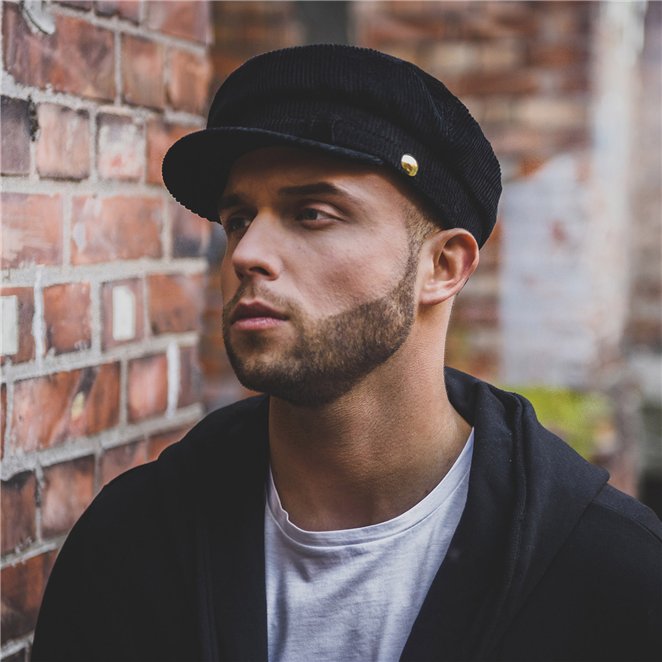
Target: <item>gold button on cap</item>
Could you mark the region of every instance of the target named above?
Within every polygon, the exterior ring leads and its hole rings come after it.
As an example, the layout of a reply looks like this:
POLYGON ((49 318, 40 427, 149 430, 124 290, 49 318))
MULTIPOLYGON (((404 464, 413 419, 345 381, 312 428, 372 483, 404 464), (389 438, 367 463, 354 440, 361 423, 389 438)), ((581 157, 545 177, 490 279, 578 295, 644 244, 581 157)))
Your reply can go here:
POLYGON ((401 158, 401 165, 403 169, 410 177, 414 177, 418 172, 419 166, 417 161, 413 155, 409 154, 403 154, 401 158))

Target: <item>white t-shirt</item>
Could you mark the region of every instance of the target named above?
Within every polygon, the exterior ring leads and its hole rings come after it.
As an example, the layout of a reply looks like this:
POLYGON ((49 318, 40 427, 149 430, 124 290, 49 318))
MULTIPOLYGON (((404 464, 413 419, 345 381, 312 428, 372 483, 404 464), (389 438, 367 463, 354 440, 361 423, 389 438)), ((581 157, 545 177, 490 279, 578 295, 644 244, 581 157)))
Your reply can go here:
POLYGON ((265 515, 265 547, 269 662, 323 662, 370 661, 389 662, 398 660, 433 579, 445 556, 466 502, 473 445, 473 429, 465 447, 448 473, 432 492, 408 511, 391 520, 362 528, 331 531, 305 531, 292 524, 282 506, 271 475, 268 482, 265 515))

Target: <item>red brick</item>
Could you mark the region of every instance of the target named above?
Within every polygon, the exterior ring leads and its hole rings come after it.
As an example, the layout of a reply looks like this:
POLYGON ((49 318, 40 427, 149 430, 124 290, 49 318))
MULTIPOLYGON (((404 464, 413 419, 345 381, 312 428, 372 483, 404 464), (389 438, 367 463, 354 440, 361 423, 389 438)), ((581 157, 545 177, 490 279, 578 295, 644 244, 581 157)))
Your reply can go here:
POLYGON ((99 15, 108 16, 117 16, 135 23, 139 23, 141 2, 139 0, 97 0, 95 3, 95 10, 99 15))
POLYGON ((161 119, 156 119, 149 122, 147 130, 147 182, 155 184, 163 185, 161 170, 163 158, 166 152, 173 143, 180 138, 193 130, 190 126, 176 125, 165 123, 161 119))
POLYGON ((138 279, 128 279, 126 280, 108 282, 103 284, 101 294, 102 343, 103 348, 106 349, 120 345, 124 343, 142 339, 144 335, 143 314, 144 306, 142 281, 138 279), (117 287, 125 287, 129 289, 132 294, 135 305, 134 310, 135 335, 131 338, 121 339, 115 339, 113 336, 113 322, 114 318, 113 301, 113 290, 117 287))
POLYGON ((158 354, 129 361, 128 382, 128 419, 133 422, 164 413, 167 407, 168 377, 167 357, 163 354, 158 354))
POLYGON ((182 347, 180 350, 180 384, 178 402, 178 407, 183 407, 200 402, 201 398, 202 377, 196 347, 182 347))
POLYGON ((2 193, 1 202, 2 232, 0 236, 2 260, 2 268, 14 268, 38 264, 56 264, 62 261, 62 209, 59 195, 50 196, 34 194, 2 193))
POLYGON ((128 181, 139 181, 145 169, 146 155, 146 144, 143 124, 137 124, 132 117, 110 114, 100 114, 98 118, 97 141, 97 168, 101 178, 128 181))
POLYGON ((51 286, 43 289, 44 311, 44 320, 46 327, 46 350, 53 350, 55 354, 85 349, 91 347, 91 324, 90 315, 91 311, 90 288, 89 283, 70 283, 51 286))
POLYGON ((96 434, 104 430, 116 426, 119 420, 119 408, 120 372, 118 363, 103 364, 97 368, 83 370, 83 378, 78 393, 82 395, 82 402, 78 408, 80 414, 77 420, 71 421, 74 425, 74 434, 80 430, 80 434, 96 434), (89 385, 85 384, 85 377, 89 372, 93 373, 89 379, 93 382, 86 393, 85 388, 89 385))
POLYGON ((162 223, 162 203, 160 199, 139 197, 127 197, 121 196, 102 198, 95 196, 75 198, 73 202, 72 257, 74 264, 86 264, 125 259, 137 259, 143 257, 160 257, 162 253, 160 232, 162 223))
POLYGON ((210 222, 191 212, 175 201, 171 199, 169 206, 171 217, 173 256, 178 257, 197 257, 205 255, 208 248, 213 226, 210 222))
POLYGON ((481 328, 492 327, 496 328, 498 324, 498 302, 491 297, 477 296, 466 296, 462 297, 458 297, 453 311, 454 321, 458 324, 462 324, 480 326, 481 328))
POLYGON ((447 79, 447 85, 452 92, 461 97, 471 95, 476 96, 495 95, 526 95, 538 92, 541 84, 539 75, 532 70, 520 69, 516 71, 484 72, 475 72, 453 79, 447 79))
POLYGON ((106 450, 101 460, 101 484, 105 485, 123 472, 147 462, 147 441, 139 441, 106 450))
POLYGON ((3 175, 28 175, 30 168, 30 152, 29 154, 30 131, 28 115, 28 101, 7 97, 3 95, 1 99, 0 115, 3 119, 0 123, 1 144, 2 148, 0 152, 0 170, 3 175))
POLYGON ((209 59, 205 56, 200 56, 190 52, 172 48, 169 55, 169 77, 167 90, 169 102, 173 108, 183 110, 197 114, 206 114, 207 107, 209 102, 209 87, 211 76, 211 68, 209 59))
POLYGON ((11 430, 8 441, 10 452, 28 452, 62 443, 69 438, 98 433, 117 424, 119 419, 119 364, 113 363, 100 366, 65 372, 15 382, 11 430), (35 403, 48 403, 47 407, 41 407, 35 415, 35 403))
POLYGON ((34 627, 48 576, 55 560, 56 552, 51 551, 10 566, 3 568, 1 573, 2 591, 2 615, 1 640, 3 645, 8 641, 29 634, 34 627))
POLYGON ((4 364, 7 359, 11 359, 12 363, 18 363, 28 361, 34 359, 35 355, 35 345, 32 330, 32 326, 34 314, 34 298, 32 288, 24 287, 2 287, 0 290, 0 296, 5 297, 13 296, 17 297, 18 309, 18 352, 12 355, 2 355, 0 358, 0 364, 4 364))
POLYGON ((196 277, 180 275, 159 275, 148 276, 149 306, 149 318, 153 334, 182 332, 198 330, 200 323, 200 318, 204 304, 204 284, 201 277, 196 277))
POLYGON ((65 533, 70 529, 91 501, 94 495, 94 468, 95 462, 93 456, 87 456, 44 468, 44 481, 42 491, 42 534, 44 539, 65 533))
POLYGON ((174 431, 170 431, 152 436, 149 440, 148 455, 148 461, 156 460, 163 450, 174 443, 177 442, 183 438, 190 428, 186 427, 174 431))
POLYGON ((588 64, 589 56, 589 48, 588 44, 553 44, 536 41, 527 44, 528 50, 528 62, 534 66, 548 68, 563 68, 583 64, 588 64))
POLYGON ((115 96, 114 61, 114 40, 111 31, 91 25, 82 18, 60 15, 55 16, 55 31, 51 36, 32 32, 16 4, 4 3, 3 31, 4 59, 7 72, 21 84, 43 88, 50 86, 53 90, 101 100, 113 100, 115 96))
POLYGON ((37 169, 40 176, 48 178, 82 180, 89 176, 90 170, 89 149, 90 137, 89 114, 83 110, 76 111, 66 107, 52 104, 40 104, 38 108, 39 136, 37 141, 36 158, 37 169))
POLYGON ((121 66, 123 86, 122 95, 124 101, 131 104, 156 108, 163 108, 165 101, 165 96, 163 79, 164 65, 164 51, 163 46, 145 38, 124 34, 122 38, 122 62, 121 66))
POLYGON ((203 43, 209 43, 211 39, 209 3, 203 2, 177 1, 161 1, 153 0, 147 4, 147 24, 151 29, 175 36, 203 43))
POLYGON ((36 478, 32 472, 23 472, 14 476, 9 481, 2 481, 2 498, 1 502, 2 518, 1 523, 2 555, 24 546, 36 539, 36 478))

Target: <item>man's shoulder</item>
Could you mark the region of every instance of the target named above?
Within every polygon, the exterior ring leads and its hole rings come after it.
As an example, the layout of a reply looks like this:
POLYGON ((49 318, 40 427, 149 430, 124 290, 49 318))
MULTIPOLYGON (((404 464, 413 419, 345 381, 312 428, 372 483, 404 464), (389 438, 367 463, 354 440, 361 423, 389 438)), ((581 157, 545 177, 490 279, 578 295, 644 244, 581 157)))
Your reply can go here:
POLYGON ((643 583, 657 583, 658 591, 662 580, 662 523, 653 511, 632 497, 623 493, 610 485, 605 485, 586 510, 571 538, 577 550, 582 550, 585 560, 590 560, 598 571, 601 565, 610 567, 614 578, 618 576, 633 578, 639 575, 643 583), (651 576, 650 571, 657 569, 656 576, 651 576))

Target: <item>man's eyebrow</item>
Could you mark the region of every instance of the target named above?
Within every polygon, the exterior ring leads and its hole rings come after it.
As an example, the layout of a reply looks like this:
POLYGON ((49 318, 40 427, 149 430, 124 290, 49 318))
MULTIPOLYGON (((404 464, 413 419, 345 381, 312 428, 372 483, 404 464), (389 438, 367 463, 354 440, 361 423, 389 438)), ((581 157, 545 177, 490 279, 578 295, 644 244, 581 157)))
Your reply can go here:
POLYGON ((345 190, 329 182, 322 181, 314 183, 294 186, 284 187, 279 189, 279 195, 286 196, 311 195, 320 194, 348 195, 345 190))
POLYGON ((219 211, 233 207, 242 204, 243 200, 240 195, 236 194, 229 194, 220 198, 218 205, 218 209, 219 211))
MULTIPOLYGON (((279 195, 285 197, 289 197, 324 194, 329 195, 341 196, 345 198, 359 206, 362 206, 360 200, 343 188, 329 182, 323 181, 313 183, 300 185, 283 187, 278 190, 279 195)), ((246 202, 242 195, 237 193, 231 193, 221 197, 218 204, 219 211, 240 205, 246 202)))
POLYGON ((278 190, 279 195, 287 197, 314 195, 331 195, 341 197, 358 208, 364 209, 364 203, 361 199, 342 187, 326 181, 294 186, 284 187, 278 190))

